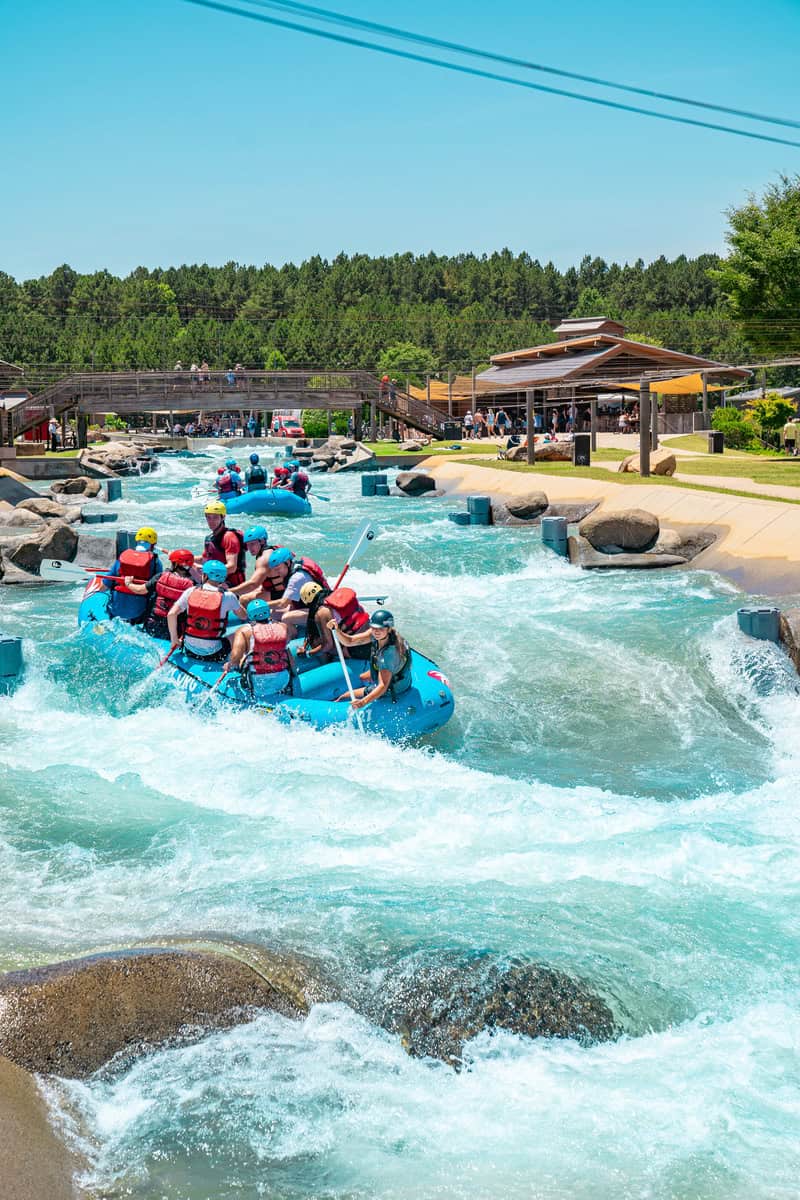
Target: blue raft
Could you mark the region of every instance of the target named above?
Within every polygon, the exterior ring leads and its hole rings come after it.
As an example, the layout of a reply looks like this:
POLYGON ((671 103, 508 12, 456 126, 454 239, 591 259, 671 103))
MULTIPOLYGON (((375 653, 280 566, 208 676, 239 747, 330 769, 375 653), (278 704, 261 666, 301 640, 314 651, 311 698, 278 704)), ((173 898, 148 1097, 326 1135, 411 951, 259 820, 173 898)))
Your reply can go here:
POLYGON ((275 488, 265 488, 244 492, 240 494, 219 497, 225 505, 228 514, 278 515, 297 516, 310 515, 312 511, 310 502, 288 490, 275 488))
MULTIPOLYGON (((304 719, 318 728, 355 724, 355 716, 348 702, 334 702, 346 690, 339 660, 316 667, 313 659, 296 658, 297 669, 290 680, 291 693, 278 693, 269 704, 253 699, 237 672, 230 672, 213 695, 237 706, 269 711, 282 720, 304 719)), ((365 729, 396 740, 430 733, 446 724, 454 712, 454 698, 448 681, 431 660, 411 649, 412 686, 394 702, 388 695, 360 710, 365 729)), ((103 590, 90 591, 91 583, 79 607, 78 620, 83 640, 121 670, 151 672, 170 647, 166 641, 152 638, 125 622, 108 616, 109 594, 103 590)), ((219 681, 222 663, 205 663, 176 649, 160 673, 190 698, 200 700, 219 681)), ((364 661, 345 660, 353 687, 362 685, 358 674, 366 668, 364 661)))

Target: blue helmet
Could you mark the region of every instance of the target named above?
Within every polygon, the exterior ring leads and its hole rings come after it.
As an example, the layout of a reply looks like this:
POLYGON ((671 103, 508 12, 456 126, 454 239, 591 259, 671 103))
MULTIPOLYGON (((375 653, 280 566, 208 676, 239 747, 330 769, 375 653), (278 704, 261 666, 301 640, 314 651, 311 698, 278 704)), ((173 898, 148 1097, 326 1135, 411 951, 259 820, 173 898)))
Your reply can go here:
POLYGON ((388 610, 382 609, 374 611, 371 616, 369 622, 370 627, 375 628, 386 628, 390 629, 394 627, 394 619, 392 614, 388 610))
POLYGON ((280 565, 293 562, 294 555, 288 548, 282 547, 272 551, 267 564, 269 568, 274 568, 280 565))
POLYGON ((227 577, 227 569, 226 564, 217 560, 210 560, 202 564, 201 569, 208 579, 215 583, 221 583, 225 581, 227 577))
POLYGON ((256 525, 245 531, 243 539, 245 544, 255 541, 261 541, 266 542, 268 537, 267 531, 265 527, 261 525, 256 525))
POLYGON ((250 461, 252 465, 257 465, 259 462, 259 457, 258 453, 254 452, 250 454, 250 461))
POLYGON ((236 467, 236 460, 230 457, 225 463, 225 465, 228 469, 232 469, 236 467))
POLYGON ((247 615, 249 620, 255 622, 269 622, 271 619, 271 612, 269 604, 265 601, 261 599, 255 599, 248 604, 247 609, 247 615))

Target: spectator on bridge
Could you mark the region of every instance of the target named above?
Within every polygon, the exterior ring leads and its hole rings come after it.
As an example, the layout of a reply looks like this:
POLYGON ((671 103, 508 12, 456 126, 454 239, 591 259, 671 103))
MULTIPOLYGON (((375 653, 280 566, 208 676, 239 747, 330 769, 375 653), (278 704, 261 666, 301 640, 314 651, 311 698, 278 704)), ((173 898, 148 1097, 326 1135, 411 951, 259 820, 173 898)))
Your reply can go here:
POLYGON ((246 381, 243 376, 244 368, 240 362, 237 362, 234 367, 234 371, 236 379, 236 385, 238 389, 245 385, 246 381))
POLYGON ((204 359, 200 367, 200 382, 206 384, 210 383, 210 368, 207 361, 204 359))
POLYGON ((236 376, 233 368, 229 368, 226 373, 226 381, 230 388, 236 386, 236 376))

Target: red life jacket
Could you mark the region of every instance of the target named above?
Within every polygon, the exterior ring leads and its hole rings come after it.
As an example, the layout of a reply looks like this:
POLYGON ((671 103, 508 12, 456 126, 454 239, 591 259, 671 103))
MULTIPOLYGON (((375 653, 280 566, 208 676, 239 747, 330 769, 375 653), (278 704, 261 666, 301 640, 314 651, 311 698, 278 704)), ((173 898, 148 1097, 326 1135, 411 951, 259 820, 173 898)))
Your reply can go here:
POLYGON ((246 555, 243 531, 237 530, 230 530, 223 524, 215 532, 207 534, 204 544, 204 560, 212 560, 226 562, 226 554, 222 547, 222 540, 225 534, 229 532, 233 533, 238 540, 237 567, 233 575, 229 575, 228 582, 230 586, 236 586, 244 581, 246 577, 246 555))
POLYGON ((152 614, 156 618, 165 618, 174 604, 188 588, 195 586, 192 579, 172 571, 164 571, 159 577, 155 588, 156 598, 152 614))
POLYGON ((339 587, 327 597, 326 604, 334 614, 342 631, 349 635, 361 633, 369 623, 369 615, 359 602, 355 593, 352 589, 345 587, 339 587))
POLYGON ((301 570, 307 573, 313 581, 319 584, 325 589, 329 589, 329 585, 322 569, 318 564, 306 557, 302 557, 294 560, 290 574, 287 578, 287 584, 292 575, 301 570))
POLYGON ((220 494, 227 494, 233 492, 233 484, 229 473, 224 473, 218 476, 215 482, 215 487, 220 494))
POLYGON ((227 628, 227 617, 222 618, 222 592, 196 587, 188 600, 186 631, 186 635, 200 640, 219 641, 227 628))
POLYGON ((289 659, 287 647, 288 639, 288 628, 283 622, 266 622, 252 624, 253 648, 250 655, 250 667, 255 675, 267 675, 289 670, 289 659))
MULTIPOLYGON (((151 551, 140 551, 127 549, 119 555, 120 573, 121 577, 130 576, 137 582, 146 582, 152 577, 155 554, 151 551)), ((134 594, 121 583, 116 586, 115 590, 127 594, 134 594)))

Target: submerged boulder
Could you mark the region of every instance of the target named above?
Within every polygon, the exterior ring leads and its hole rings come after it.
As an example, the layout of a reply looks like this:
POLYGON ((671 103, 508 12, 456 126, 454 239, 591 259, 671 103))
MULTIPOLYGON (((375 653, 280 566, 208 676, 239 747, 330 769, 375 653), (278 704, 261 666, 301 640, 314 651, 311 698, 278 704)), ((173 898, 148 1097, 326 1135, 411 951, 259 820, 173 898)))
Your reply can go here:
POLYGON ((407 1051, 414 1056, 431 1056, 455 1065, 460 1062, 464 1044, 484 1030, 502 1029, 530 1037, 552 1037, 573 1038, 586 1042, 611 1038, 617 1033, 613 1015, 605 1002, 585 985, 562 972, 540 964, 502 964, 483 959, 466 965, 449 964, 401 974, 388 981, 383 1011, 379 1015, 379 1023, 400 1035, 407 1051))
POLYGON ((659 534, 659 522, 657 516, 638 508, 616 511, 604 509, 596 511, 582 521, 579 527, 579 532, 591 545, 595 550, 607 552, 621 551, 641 553, 650 549, 655 545, 659 534))
POLYGON ((415 496, 436 490, 436 482, 430 475, 421 471, 401 471, 396 476, 395 483, 398 489, 406 495, 415 496))
POLYGON ((316 1000, 330 998, 311 965, 290 955, 274 954, 260 946, 256 963, 248 960, 246 950, 209 942, 196 949, 180 945, 139 949, 94 956, 0 976, 0 1054, 28 1070, 79 1078, 87 1076, 122 1050, 132 1054, 173 1039, 192 1040, 211 1029, 228 1027, 247 1018, 254 1008, 268 1008, 293 1018, 305 1015, 316 1000))

